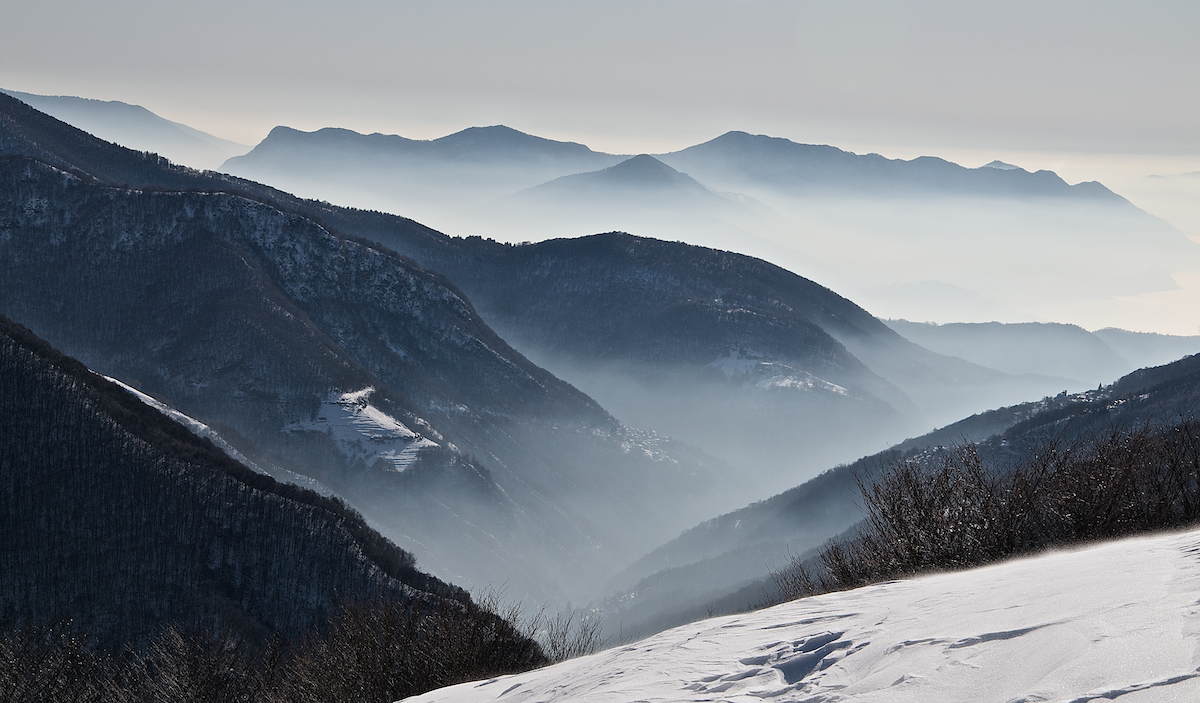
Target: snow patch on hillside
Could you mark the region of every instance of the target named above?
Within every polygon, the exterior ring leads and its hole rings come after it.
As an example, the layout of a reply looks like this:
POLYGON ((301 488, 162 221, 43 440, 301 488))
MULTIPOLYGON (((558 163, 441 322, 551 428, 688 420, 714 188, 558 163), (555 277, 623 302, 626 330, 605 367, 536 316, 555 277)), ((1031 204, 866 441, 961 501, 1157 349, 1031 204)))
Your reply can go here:
POLYGON ((804 391, 822 390, 844 396, 848 395, 847 389, 843 387, 824 380, 806 372, 793 372, 782 374, 774 375, 755 384, 757 388, 767 389, 772 388, 783 388, 804 391))
POLYGON ((766 354, 752 350, 731 351, 727 356, 711 361, 708 366, 722 372, 729 381, 738 378, 748 378, 753 375, 761 379, 753 382, 753 387, 761 389, 788 389, 805 392, 823 391, 845 396, 849 394, 846 388, 820 378, 810 373, 785 364, 769 360, 766 354))
POLYGON ((360 460, 369 466, 380 460, 390 463, 396 472, 404 471, 413 463, 422 449, 439 446, 435 442, 413 431, 389 415, 369 403, 370 395, 375 391, 372 386, 349 393, 332 393, 322 404, 315 419, 291 424, 284 429, 291 432, 316 431, 330 435, 344 454, 352 460, 360 460))
POLYGON ((893 582, 796 601, 753 613, 708 620, 670 630, 639 642, 535 671, 449 687, 407 700, 413 703, 503 701, 507 703, 566 701, 668 701, 912 703, 931 701, 1017 702, 1118 700, 1132 702, 1200 700, 1200 530, 1107 543, 1075 552, 1055 553, 967 571, 893 582))

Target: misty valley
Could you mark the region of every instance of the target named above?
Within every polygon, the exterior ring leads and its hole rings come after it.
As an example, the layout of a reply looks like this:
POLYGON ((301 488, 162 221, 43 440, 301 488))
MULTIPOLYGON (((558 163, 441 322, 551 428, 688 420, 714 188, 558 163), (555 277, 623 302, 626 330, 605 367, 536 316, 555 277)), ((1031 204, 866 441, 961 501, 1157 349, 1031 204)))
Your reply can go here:
MULTIPOLYGON (((0 700, 392 701, 471 681, 444 700, 633 695, 577 662, 674 661, 692 638, 714 643, 724 615, 743 637, 714 656, 741 662, 677 691, 651 678, 632 678, 670 701, 692 695, 835 696, 851 663, 886 657, 873 617, 992 582, 964 571, 903 585, 916 574, 961 570, 1077 544, 1193 527, 1200 518, 1200 338, 1084 324, 1114 298, 1169 292, 1200 269, 1200 244, 1096 181, 1071 185, 1050 170, 1032 172, 1000 162, 970 169, 934 156, 903 160, 734 131, 674 153, 614 155, 493 125, 426 141, 329 127, 311 133, 279 125, 254 148, 224 141, 130 105, 0 91, 0 700), (487 689, 495 678, 565 661, 573 689, 535 672, 487 689), (952 323, 904 319, 898 312, 923 299, 952 323), (755 650, 781 615, 795 631, 755 650)), ((1098 546, 1099 558, 1174 580, 1176 555, 1196 539, 1161 535, 1136 557, 1098 546)), ((985 617, 976 636, 938 642, 937 662, 1052 625, 985 617)), ((1020 584, 1037 577, 1024 561, 988 567, 1020 584)), ((1047 573, 1074 574, 1071 558, 1040 557, 1047 573)), ((1103 615, 1080 611, 1078 623, 1100 629, 1103 615)), ((1165 672, 1145 687, 1193 681, 1165 672)), ((1082 566, 1097 594, 1103 577, 1082 566)))

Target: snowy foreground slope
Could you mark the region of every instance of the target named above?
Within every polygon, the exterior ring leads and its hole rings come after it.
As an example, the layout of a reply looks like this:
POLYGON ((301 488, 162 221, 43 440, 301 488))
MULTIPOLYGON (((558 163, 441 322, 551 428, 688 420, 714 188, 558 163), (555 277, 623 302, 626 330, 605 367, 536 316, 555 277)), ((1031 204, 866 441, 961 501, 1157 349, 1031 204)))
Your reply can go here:
POLYGON ((502 701, 512 703, 540 701, 921 701, 989 701, 1004 702, 1118 700, 1122 703, 1200 700, 1200 530, 1103 544, 1079 551, 1055 553, 967 571, 894 582, 792 602, 758 612, 709 620, 667 631, 642 641, 536 671, 436 690, 408 701, 502 701))

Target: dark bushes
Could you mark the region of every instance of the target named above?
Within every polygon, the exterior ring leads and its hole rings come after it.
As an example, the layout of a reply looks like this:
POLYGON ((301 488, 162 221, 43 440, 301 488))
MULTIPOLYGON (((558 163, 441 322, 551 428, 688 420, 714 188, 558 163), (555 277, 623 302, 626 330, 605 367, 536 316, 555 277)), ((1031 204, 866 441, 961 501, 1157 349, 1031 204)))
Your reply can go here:
POLYGON ((977 445, 967 444, 915 459, 895 460, 872 485, 858 479, 866 516, 854 537, 832 540, 821 551, 816 563, 795 559, 788 569, 776 575, 776 583, 786 596, 794 598, 935 570, 966 568, 1050 547, 1189 525, 1200 519, 1200 421, 1188 418, 1168 427, 1115 428, 1071 442, 1051 441, 1011 466, 1001 467, 984 460, 977 445))
POLYGON ((0 703, 71 702, 205 703, 210 702, 301 703, 385 703, 458 682, 530 669, 549 662, 540 646, 509 621, 478 605, 440 598, 436 604, 379 599, 375 602, 345 603, 321 630, 294 646, 277 637, 261 645, 231 629, 188 634, 178 627, 168 627, 141 654, 128 649, 118 658, 74 634, 66 623, 52 628, 28 628, 0 636, 0 703))

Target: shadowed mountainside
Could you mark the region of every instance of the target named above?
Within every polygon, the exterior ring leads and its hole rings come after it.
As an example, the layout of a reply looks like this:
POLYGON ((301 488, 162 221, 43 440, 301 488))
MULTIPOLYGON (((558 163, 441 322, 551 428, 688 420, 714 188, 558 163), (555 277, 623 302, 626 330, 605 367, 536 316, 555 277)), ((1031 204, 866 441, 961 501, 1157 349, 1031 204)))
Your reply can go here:
POLYGON ((342 502, 255 473, 127 392, 53 349, 20 326, 0 316, 0 500, 0 534, 0 627, 16 628, 68 620, 109 648, 147 641, 166 625, 234 627, 264 639, 276 632, 294 638, 310 631, 337 609, 339 598, 430 599, 439 596, 470 602, 466 592, 415 570, 413 556, 383 538, 342 502))

